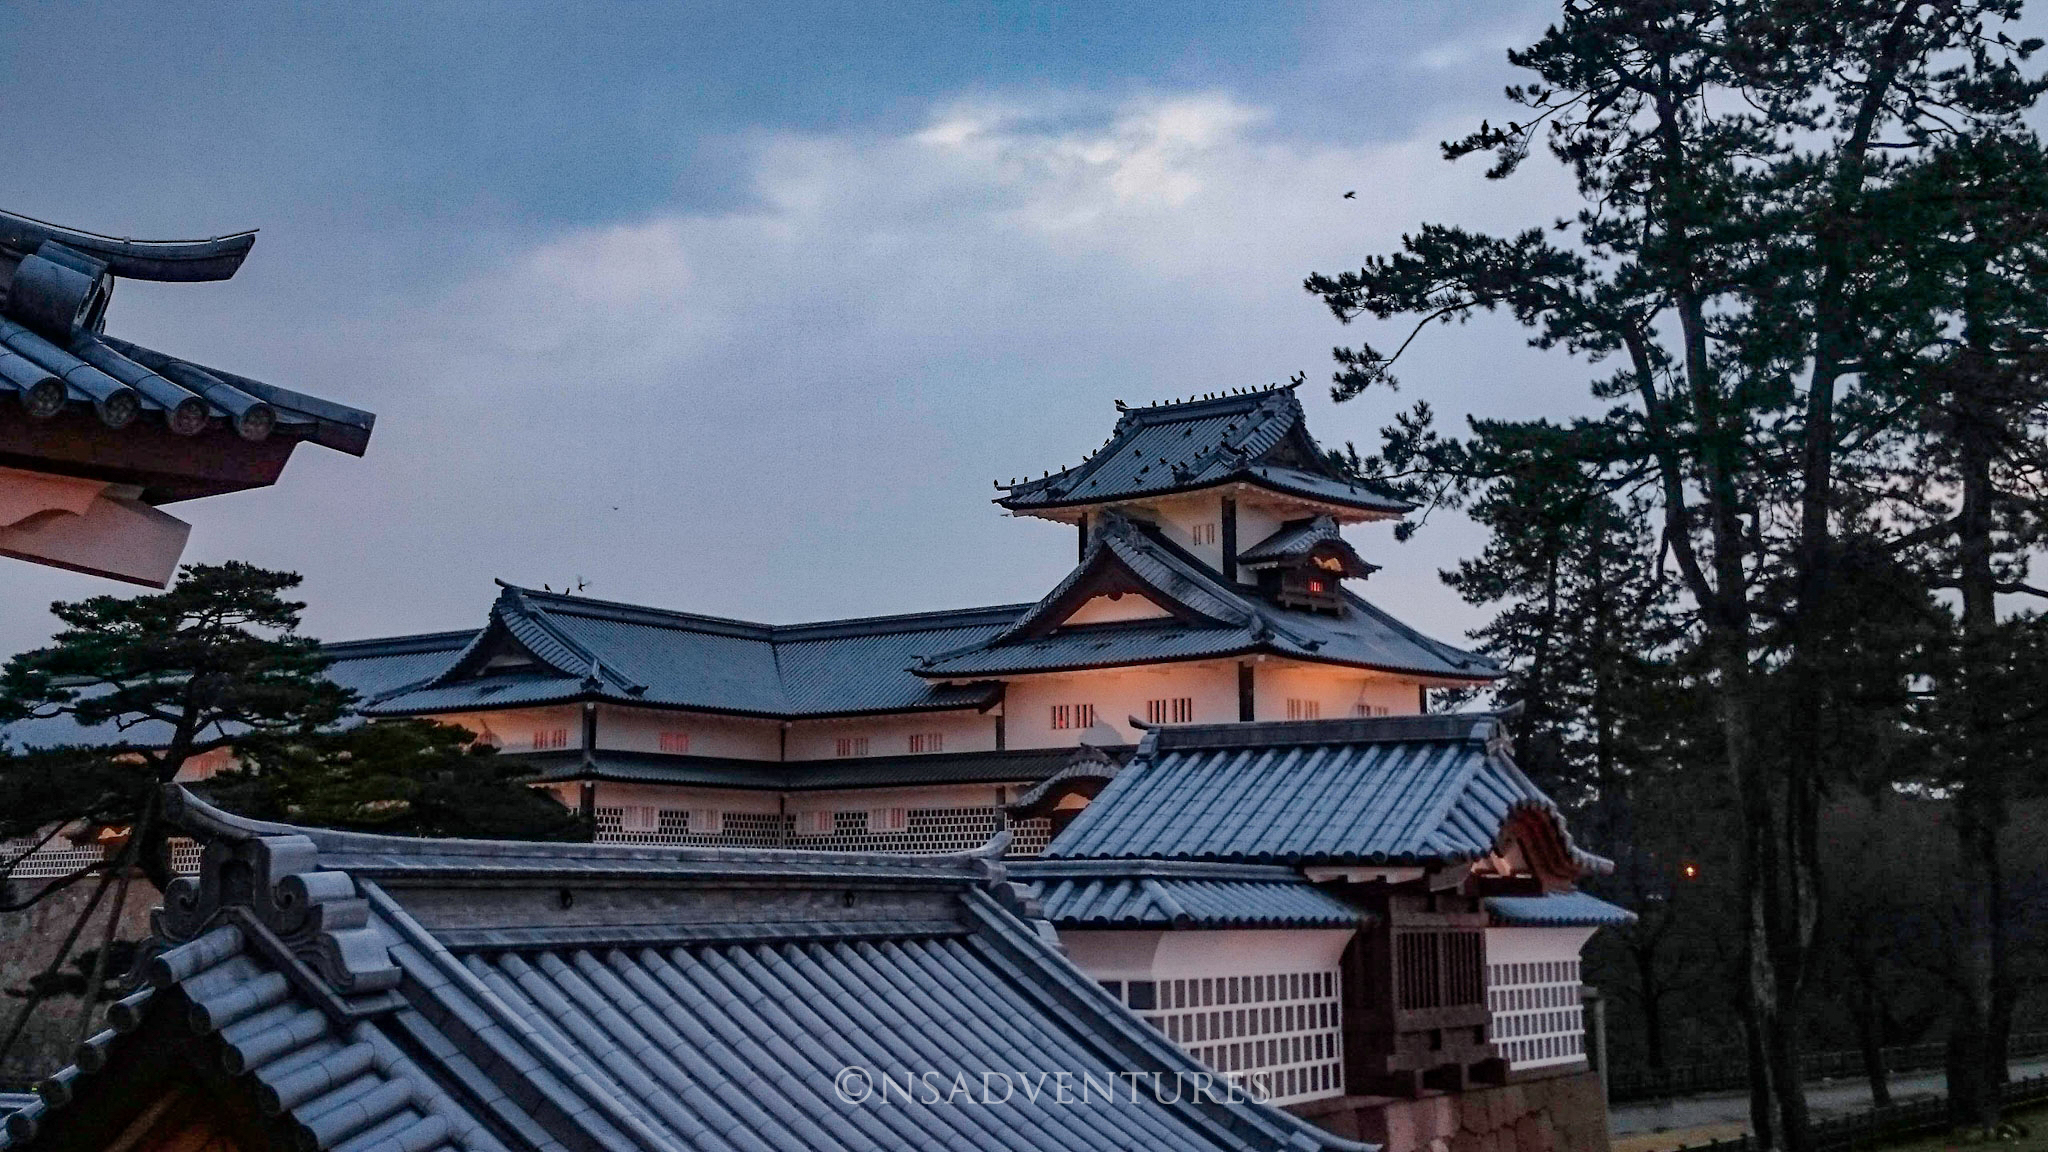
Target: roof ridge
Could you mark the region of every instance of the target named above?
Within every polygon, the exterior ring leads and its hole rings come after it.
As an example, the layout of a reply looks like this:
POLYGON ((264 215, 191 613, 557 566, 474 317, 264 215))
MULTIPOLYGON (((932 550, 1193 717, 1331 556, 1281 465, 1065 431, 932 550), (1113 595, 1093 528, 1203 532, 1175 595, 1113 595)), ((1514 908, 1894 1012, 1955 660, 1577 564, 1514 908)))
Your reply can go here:
POLYGON ((1178 725, 1155 729, 1157 750, 1161 752, 1211 748, 1260 747, 1317 744, 1345 744, 1468 741, 1485 744, 1504 726, 1500 715, 1493 712, 1461 712, 1382 717, 1353 717, 1295 721, 1266 721, 1197 725, 1178 725))
POLYGON ((480 629, 471 628, 423 633, 416 633, 338 641, 324 641, 320 643, 321 652, 337 660, 355 659, 443 650, 457 650, 475 637, 480 629))
POLYGON ((825 638, 821 636, 788 635, 792 633, 843 631, 850 635, 919 630, 911 627, 888 627, 922 621, 933 621, 1021 612, 1030 607, 1031 603, 976 606, 953 609, 929 609, 914 612, 870 615, 777 624, 695 613, 684 610, 601 599, 522 587, 500 580, 500 585, 533 599, 548 601, 549 610, 681 630, 698 630, 707 624, 711 630, 729 630, 729 634, 753 636, 771 644, 825 638))

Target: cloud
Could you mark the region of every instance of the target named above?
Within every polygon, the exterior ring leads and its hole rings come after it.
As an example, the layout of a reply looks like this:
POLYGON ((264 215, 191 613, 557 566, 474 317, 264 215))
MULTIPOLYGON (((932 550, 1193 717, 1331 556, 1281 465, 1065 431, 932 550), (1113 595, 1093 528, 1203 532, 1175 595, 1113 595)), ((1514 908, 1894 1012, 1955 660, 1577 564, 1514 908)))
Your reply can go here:
MULTIPOLYGON (((718 211, 671 210, 553 235, 505 253, 464 284, 409 309, 336 321, 381 332, 373 348, 333 331, 303 334, 292 355, 347 358, 349 373, 392 378, 369 459, 302 451, 280 490, 193 505, 195 556, 247 556, 304 570, 317 630, 338 637, 478 623, 497 576, 537 583, 585 577, 596 595, 775 620, 1036 598, 1067 567, 1073 545, 1065 529, 1005 520, 989 503, 989 480, 1074 462, 1107 433, 1116 397, 1135 403, 1327 371, 1328 346, 1350 337, 1298 285, 1307 271, 1351 265, 1424 220, 1469 221, 1500 230, 1540 223, 1568 206, 1563 183, 1536 170, 1506 185, 1441 160, 1435 142, 1466 127, 1460 117, 1391 144, 1342 144, 1288 136, 1267 111, 1220 92, 1155 92, 1112 102, 1076 93, 952 100, 906 130, 761 134, 736 142, 748 194, 718 211)), ((1406 377, 1446 413, 1554 408, 1566 375, 1498 323, 1434 335, 1406 377)), ((1401 550, 1368 592, 1438 634, 1454 635, 1472 620, 1433 576, 1472 540, 1437 528, 1401 550)), ((1325 440, 1369 439, 1390 405, 1333 407, 1310 387, 1312 425, 1325 440)), ((1360 541, 1381 562, 1395 551, 1383 529, 1362 531, 1360 541)))

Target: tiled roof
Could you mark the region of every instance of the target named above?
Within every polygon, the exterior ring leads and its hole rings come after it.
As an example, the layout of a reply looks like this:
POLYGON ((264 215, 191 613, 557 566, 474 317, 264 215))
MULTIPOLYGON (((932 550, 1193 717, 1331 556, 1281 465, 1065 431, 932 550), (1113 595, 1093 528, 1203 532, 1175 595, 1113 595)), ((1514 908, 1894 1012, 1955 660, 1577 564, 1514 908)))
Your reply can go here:
POLYGON ((1288 522, 1267 538, 1240 552, 1238 558, 1240 564, 1253 567, 1306 557, 1319 546, 1335 547, 1348 560, 1353 573, 1362 576, 1377 570, 1377 566, 1364 561, 1341 535, 1340 528, 1333 516, 1317 516, 1288 522))
POLYGON ((148 503, 164 503, 269 483, 296 441, 306 440, 353 455, 364 454, 375 422, 372 414, 135 345, 104 334, 105 311, 118 278, 167 281, 223 280, 232 276, 254 242, 253 232, 196 242, 140 242, 99 236, 0 212, 0 393, 11 393, 30 419, 5 436, 4 452, 62 472, 138 483, 148 503), (75 434, 80 420, 124 433, 125 455, 109 452, 101 440, 79 448, 75 434), (204 462, 208 454, 238 462, 214 467, 204 462), (186 438, 201 446, 196 452, 175 447, 186 438))
POLYGON ((1053 748, 988 752, 944 753, 783 762, 668 754, 599 750, 587 766, 580 752, 522 753, 515 758, 537 765, 536 782, 586 779, 786 791, 922 784, 1023 782, 1042 780, 1060 771, 1074 758, 1075 749, 1053 748))
POLYGON ((1606 863, 1571 847, 1556 808, 1508 758, 1500 723, 1491 716, 1449 714, 1393 718, 1174 727, 1149 732, 1131 761, 1048 846, 1047 858, 1162 858, 1302 864, 1401 864, 1450 862, 1477 858, 1494 851, 1511 816, 1526 810, 1542 814, 1581 868, 1597 868, 1606 863))
POLYGON ((1251 587, 1232 583, 1140 521, 1107 511, 1091 535, 1086 555, 1062 583, 1008 627, 977 643, 934 656, 916 671, 924 677, 958 679, 1266 652, 1300 659, 1464 681, 1491 681, 1500 671, 1488 658, 1425 637, 1347 590, 1342 616, 1285 608, 1266 599, 1251 587), (1154 599, 1181 609, 1171 617, 1047 629, 1053 613, 1079 589, 1111 567, 1142 584, 1154 599))
POLYGON ((1247 483, 1355 510, 1372 518, 1402 515, 1413 506, 1336 474, 1306 430, 1304 413, 1292 387, 1282 386, 1217 397, 1124 410, 1108 441, 1082 463, 1042 478, 1013 484, 997 502, 1012 511, 1031 512, 1189 491, 1229 483, 1247 483))
POLYGON ((492 608, 488 625, 454 649, 444 646, 399 658, 366 644, 336 670, 382 689, 367 693, 363 711, 371 715, 422 714, 590 699, 768 717, 802 717, 983 707, 995 700, 993 685, 945 686, 927 684, 909 671, 919 657, 991 636, 1015 620, 1021 605, 777 626, 675 612, 505 586, 492 608))
POLYGON ((1058 928, 1354 928, 1370 916, 1307 882, 1299 873, 1285 867, 1150 860, 1044 860, 1012 864, 1012 875, 1032 886, 1049 920, 1058 928))
POLYGON ((1634 912, 1579 891, 1533 896, 1490 897, 1484 901, 1490 922, 1498 926, 1525 927, 1589 927, 1612 926, 1634 923, 1638 918, 1634 912))
POLYGON ((993 852, 941 857, 412 840, 300 829, 227 817, 183 797, 172 806, 180 827, 209 842, 200 880, 169 892, 146 990, 121 1002, 75 1063, 40 1084, 41 1103, 11 1117, 0 1147, 101 1146, 129 1122, 166 1050, 199 1053, 223 1092, 243 1092, 274 1126, 268 1148, 625 1152, 948 1149, 1361 1149, 1278 1110, 1237 1099, 1141 1092, 1100 1107, 1021 1090, 997 1107, 901 1098, 848 1102, 849 1067, 879 1079, 1055 1075, 1107 1079, 1196 1076, 1200 1066, 1072 967, 993 852), (224 883, 228 868, 248 871, 252 884, 224 883))

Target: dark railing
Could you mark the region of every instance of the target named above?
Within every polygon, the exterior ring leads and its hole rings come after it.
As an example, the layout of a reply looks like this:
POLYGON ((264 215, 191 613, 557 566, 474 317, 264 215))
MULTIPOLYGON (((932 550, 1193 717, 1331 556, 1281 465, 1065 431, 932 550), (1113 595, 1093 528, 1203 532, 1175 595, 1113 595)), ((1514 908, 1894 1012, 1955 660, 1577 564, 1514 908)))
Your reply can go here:
MULTIPOLYGON (((1812 1123, 1812 1152, 1848 1152, 1943 1133, 1951 1129, 1945 1097, 1921 1100, 1812 1123)), ((2009 1109, 2048 1101, 2048 1074, 2010 1082, 2002 1088, 2003 1104, 2009 1109)), ((1678 1152, 1752 1152, 1753 1138, 1746 1135, 1689 1146, 1681 1144, 1678 1152)))
MULTIPOLYGON (((1611 1068, 1607 1087, 1610 1102, 1619 1103, 1747 1088, 1748 1080, 1745 1058, 1739 1051, 1722 1059, 1674 1065, 1661 1071, 1645 1068, 1611 1068)), ((1861 1052, 1852 1050, 1809 1053, 1800 1060, 1804 1080, 1862 1077, 1865 1071, 1861 1052)), ((1945 1045, 1937 1043, 1885 1048, 1886 1069, 1893 1074, 1941 1067, 1945 1058, 1945 1045)), ((2048 1032, 2015 1033, 2009 1040, 2009 1057, 2020 1058, 2048 1054, 2048 1032)))

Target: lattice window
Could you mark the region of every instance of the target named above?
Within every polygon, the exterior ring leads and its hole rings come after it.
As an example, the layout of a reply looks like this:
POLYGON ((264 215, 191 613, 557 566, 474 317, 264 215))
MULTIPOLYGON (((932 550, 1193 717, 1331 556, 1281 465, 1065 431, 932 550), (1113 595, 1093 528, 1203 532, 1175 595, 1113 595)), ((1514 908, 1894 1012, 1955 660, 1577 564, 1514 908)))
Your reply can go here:
POLYGON ((690 733, 686 731, 664 731, 659 734, 659 750, 664 753, 687 754, 690 750, 690 733))
POLYGON ((913 754, 922 753, 935 753, 943 751, 943 732, 938 732, 912 734, 908 736, 908 752, 913 754))
POLYGON ((1217 525, 1214 521, 1194 524, 1191 529, 1191 539, 1193 544, 1199 546, 1212 546, 1216 544, 1217 538, 1217 525))
POLYGON ((568 731, 566 727, 546 730, 535 730, 532 736, 531 746, 533 750, 561 749, 567 747, 568 731))
POLYGON ((1385 717, 1391 715, 1388 706, 1363 703, 1354 704, 1353 714, 1358 717, 1385 717))
POLYGON ((835 755, 839 757, 861 757, 869 755, 869 738, 865 736, 839 737, 835 740, 835 755))
POLYGON ((892 834, 908 832, 908 810, 904 808, 881 808, 867 810, 867 831, 872 834, 892 834))
POLYGON ((1576 959, 1491 964, 1488 968, 1489 980, 1488 1003, 1492 1016, 1491 1039, 1511 1068, 1529 1068, 1584 1061, 1584 1011, 1581 1000, 1580 964, 1576 959))
POLYGON ((625 833, 653 834, 659 831, 659 810, 653 806, 637 805, 629 805, 621 808, 621 831, 625 833))
MULTIPOLYGON (((48 880, 69 875, 83 868, 101 863, 108 857, 107 847, 99 844, 74 845, 60 834, 36 851, 34 838, 0 842, 0 864, 19 860, 8 874, 11 878, 21 880, 48 880)), ((177 875, 192 875, 198 873, 201 846, 190 838, 176 837, 168 840, 171 869, 177 875)))
POLYGON ((1012 822, 1010 826, 1012 837, 1008 852, 1009 857, 1039 857, 1049 844, 1051 837, 1051 822, 1049 816, 1012 822))
POLYGON ((1291 721, 1320 719, 1321 714, 1320 701, 1311 699, 1297 698, 1286 698, 1286 718, 1291 721))
POLYGON ((1051 705, 1051 727, 1056 730, 1083 729, 1092 727, 1095 722, 1095 706, 1091 703, 1051 705))
POLYGON ((1193 712, 1193 703, 1192 696, 1147 700, 1147 722, 1151 724, 1184 723, 1192 722, 1193 712))
POLYGON ((1480 931, 1409 931, 1396 933, 1395 944, 1398 1005, 1405 1011, 1484 1003, 1484 938, 1480 931))
MULTIPOLYGON (((800 813, 795 815, 660 809, 654 831, 627 831, 624 807, 600 807, 595 810, 597 841, 678 845, 784 848, 896 852, 910 854, 959 852, 981 847, 1002 825, 999 812, 992 807, 800 813), (886 830, 895 818, 877 813, 901 813, 899 831, 886 830)), ((1041 818, 1012 823, 1011 857, 1033 857, 1041 854, 1051 838, 1050 820, 1041 818)))
POLYGON ((1239 1083, 1248 1083, 1256 1094, 1277 1104, 1289 1104, 1343 1094, 1338 970, 1117 982, 1103 984, 1133 1011, 1212 1070, 1239 1083))

